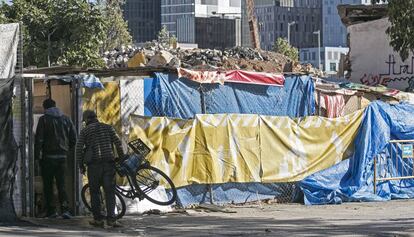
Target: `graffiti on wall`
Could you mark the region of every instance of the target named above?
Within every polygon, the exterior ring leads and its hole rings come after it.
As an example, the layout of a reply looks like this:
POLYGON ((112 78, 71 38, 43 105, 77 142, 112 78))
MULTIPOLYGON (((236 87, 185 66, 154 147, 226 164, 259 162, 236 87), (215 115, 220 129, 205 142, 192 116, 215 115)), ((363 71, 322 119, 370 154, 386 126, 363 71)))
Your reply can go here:
POLYGON ((409 91, 414 90, 414 55, 406 61, 408 63, 397 63, 395 59, 395 55, 390 54, 385 62, 386 68, 387 68, 387 72, 379 74, 366 73, 359 79, 362 84, 373 86, 380 85, 387 86, 393 82, 406 82, 409 86, 404 90, 409 91))

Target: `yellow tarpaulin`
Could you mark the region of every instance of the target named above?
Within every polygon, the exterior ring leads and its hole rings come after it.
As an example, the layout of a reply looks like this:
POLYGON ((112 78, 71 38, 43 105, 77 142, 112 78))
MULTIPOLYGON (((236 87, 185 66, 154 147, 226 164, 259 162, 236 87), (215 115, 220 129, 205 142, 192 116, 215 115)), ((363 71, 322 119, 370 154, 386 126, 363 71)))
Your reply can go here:
POLYGON ((253 115, 231 114, 197 115, 195 119, 190 120, 172 119, 164 117, 150 117, 130 116, 131 126, 130 139, 140 138, 151 147, 152 151, 147 158, 152 164, 164 171, 170 176, 177 187, 198 183, 204 184, 211 183, 244 182, 289 182, 298 181, 311 174, 329 167, 349 156, 352 143, 362 119, 363 111, 358 111, 347 116, 333 119, 312 116, 299 119, 292 119, 288 117, 280 117, 253 115))
POLYGON ((104 89, 84 89, 83 98, 82 96, 83 104, 83 111, 88 110, 92 110, 96 112, 98 117, 101 122, 114 126, 119 135, 121 134, 121 118, 120 114, 121 108, 120 97, 119 82, 108 82, 104 83, 104 89))

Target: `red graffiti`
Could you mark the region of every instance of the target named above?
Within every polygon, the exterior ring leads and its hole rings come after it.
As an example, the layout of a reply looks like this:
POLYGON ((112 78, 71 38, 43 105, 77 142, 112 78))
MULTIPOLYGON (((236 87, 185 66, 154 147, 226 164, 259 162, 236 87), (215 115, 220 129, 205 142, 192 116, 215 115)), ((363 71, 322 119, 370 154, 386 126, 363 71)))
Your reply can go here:
POLYGON ((365 74, 364 74, 362 78, 360 80, 361 83, 367 85, 371 86, 375 86, 379 84, 380 84, 381 79, 379 75, 367 74, 369 75, 365 74))

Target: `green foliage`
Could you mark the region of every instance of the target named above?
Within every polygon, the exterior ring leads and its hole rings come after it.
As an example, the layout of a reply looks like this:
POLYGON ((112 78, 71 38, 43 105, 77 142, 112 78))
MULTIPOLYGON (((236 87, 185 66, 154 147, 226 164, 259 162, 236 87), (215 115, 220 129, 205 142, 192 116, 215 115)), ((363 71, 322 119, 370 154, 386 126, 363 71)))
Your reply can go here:
POLYGON ((298 49, 290 45, 289 44, 286 39, 282 38, 278 38, 275 42, 273 46, 273 51, 284 55, 291 59, 293 61, 298 61, 299 54, 298 49))
MULTIPOLYGON (((386 31, 390 38, 391 39, 390 44, 400 55, 403 60, 406 60, 411 52, 414 52, 414 0, 388 0, 388 14, 391 25, 386 31)), ((372 0, 377 3, 381 1, 378 0, 372 0)))
POLYGON ((107 26, 106 31, 107 37, 104 39, 103 48, 104 51, 111 50, 115 48, 118 48, 123 45, 132 44, 132 38, 128 30, 128 26, 126 21, 124 20, 121 7, 125 2, 122 0, 105 0, 107 1, 102 1, 98 4, 102 7, 107 22, 107 26))
POLYGON ((1 3, 0 1, 0 24, 5 24, 3 23, 9 22, 4 13, 2 9, 3 9, 3 4, 4 4, 6 3, 1 3))
POLYGON ((48 53, 52 64, 74 65, 88 67, 103 67, 104 63, 100 55, 100 51, 109 47, 117 46, 126 42, 130 42, 131 39, 127 30, 125 21, 121 21, 122 17, 120 10, 120 6, 112 1, 104 10, 101 5, 90 3, 84 0, 14 0, 12 5, 4 5, 0 6, 0 21, 7 22, 21 22, 23 26, 24 36, 24 60, 25 66, 32 65, 43 67, 48 65, 48 53), (116 28, 116 24, 120 24, 125 28, 120 29, 116 28), (111 14, 118 14, 116 17, 111 14))
POLYGON ((390 0, 388 4, 388 9, 389 19, 391 23, 391 27, 387 28, 387 34, 390 36, 391 40, 390 44, 400 55, 403 60, 407 60, 409 53, 414 51, 414 1, 410 0, 390 0))
POLYGON ((168 31, 165 25, 163 25, 163 26, 159 32, 158 31, 158 36, 157 38, 159 43, 160 43, 165 47, 169 46, 170 42, 170 36, 168 31))

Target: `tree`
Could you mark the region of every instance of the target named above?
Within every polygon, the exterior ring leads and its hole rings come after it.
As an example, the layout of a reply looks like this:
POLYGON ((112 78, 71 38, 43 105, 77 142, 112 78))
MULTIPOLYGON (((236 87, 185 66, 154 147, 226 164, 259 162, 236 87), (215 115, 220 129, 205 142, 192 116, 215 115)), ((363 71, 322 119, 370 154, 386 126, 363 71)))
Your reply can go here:
POLYGON ((280 38, 278 38, 275 42, 273 46, 273 51, 284 55, 291 59, 293 61, 298 61, 298 55, 299 57, 298 49, 292 46, 288 43, 286 39, 280 38))
POLYGON ((103 44, 103 50, 105 51, 121 47, 119 46, 130 44, 132 43, 132 38, 128 30, 128 26, 126 21, 124 20, 121 7, 121 6, 126 3, 122 0, 108 0, 104 1, 99 2, 103 10, 104 15, 107 20, 106 37, 103 44))
POLYGON ((73 65, 89 67, 100 67, 104 65, 99 52, 102 47, 104 41, 107 37, 106 30, 108 26, 107 20, 101 9, 95 4, 82 0, 14 0, 12 5, 5 4, 0 7, 0 15, 3 14, 7 22, 22 22, 24 37, 24 60, 25 66, 32 65, 40 67, 48 66, 48 62, 69 65, 73 65))
POLYGON ((164 24, 161 29, 158 33, 157 39, 159 43, 165 47, 168 47, 170 43, 170 37, 169 32, 164 24))
MULTIPOLYGON (((388 0, 388 14, 391 25, 386 31, 390 38, 391 39, 390 44, 394 49, 396 51, 400 54, 401 58, 405 61, 408 57, 410 53, 414 53, 414 13, 414 1, 410 0, 388 0)), ((378 3, 382 1, 379 0, 373 0, 374 3, 378 3)))

